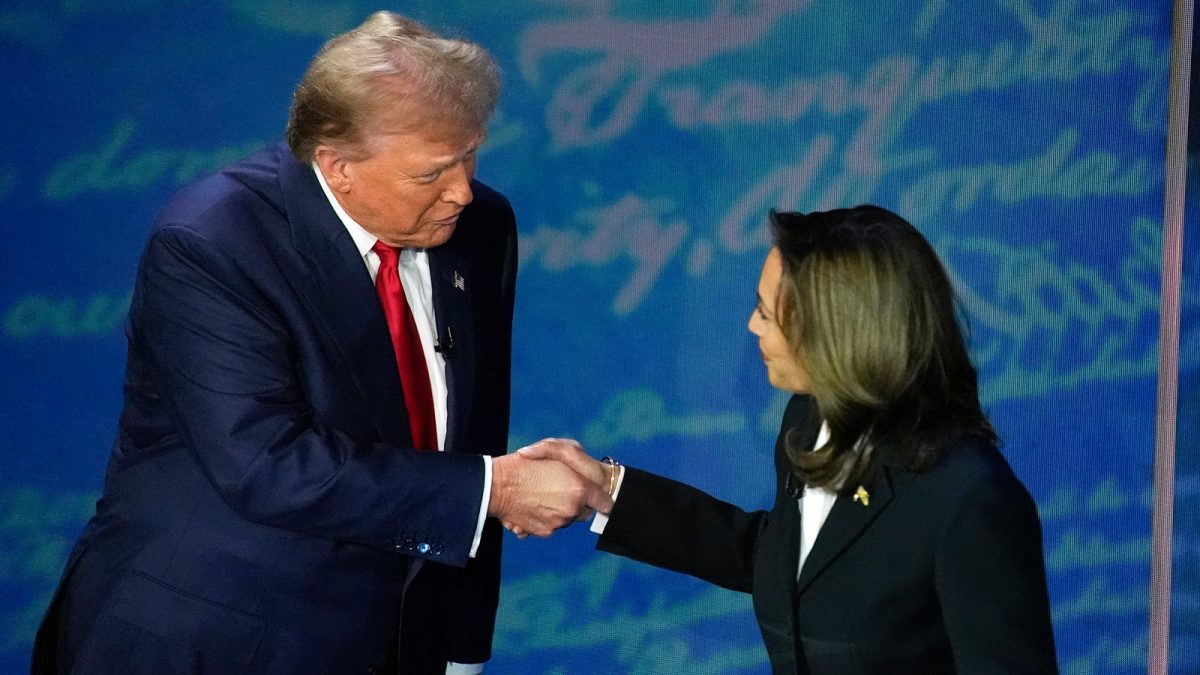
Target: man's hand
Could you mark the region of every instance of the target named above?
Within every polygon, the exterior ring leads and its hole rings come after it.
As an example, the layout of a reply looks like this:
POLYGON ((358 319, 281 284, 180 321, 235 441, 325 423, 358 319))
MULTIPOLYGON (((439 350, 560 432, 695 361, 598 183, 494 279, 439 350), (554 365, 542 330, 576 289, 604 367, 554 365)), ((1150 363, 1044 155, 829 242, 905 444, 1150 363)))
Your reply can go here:
POLYGON ((562 462, 582 476, 607 492, 610 481, 610 475, 605 465, 589 456, 578 442, 572 439, 547 438, 518 450, 519 455, 532 459, 553 459, 562 462))
POLYGON ((511 530, 521 536, 528 534, 545 537, 575 521, 587 520, 594 511, 611 512, 612 501, 607 494, 607 481, 602 487, 590 478, 586 478, 559 461, 535 460, 522 451, 494 459, 492 463, 492 485, 487 514, 498 518, 511 530))

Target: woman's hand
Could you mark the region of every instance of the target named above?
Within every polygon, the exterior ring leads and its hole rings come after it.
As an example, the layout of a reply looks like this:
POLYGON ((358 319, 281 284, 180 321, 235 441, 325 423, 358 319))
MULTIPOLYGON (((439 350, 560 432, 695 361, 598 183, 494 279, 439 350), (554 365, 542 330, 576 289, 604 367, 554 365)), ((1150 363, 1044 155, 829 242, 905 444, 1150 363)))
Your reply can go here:
MULTIPOLYGON (((516 452, 525 460, 548 460, 560 462, 607 494, 610 484, 609 470, 604 464, 590 457, 579 443, 572 439, 547 438, 522 448, 516 452)), ((519 537, 523 538, 528 535, 522 528, 510 522, 502 521, 503 525, 519 537)), ((602 514, 608 512, 601 510, 602 514)))

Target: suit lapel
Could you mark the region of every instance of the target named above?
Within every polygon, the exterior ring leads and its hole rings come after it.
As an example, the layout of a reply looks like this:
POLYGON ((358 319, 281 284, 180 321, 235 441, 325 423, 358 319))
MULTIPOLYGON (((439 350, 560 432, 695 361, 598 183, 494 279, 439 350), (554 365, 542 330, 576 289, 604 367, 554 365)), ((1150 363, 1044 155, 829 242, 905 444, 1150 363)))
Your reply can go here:
MULTIPOLYGON (((777 522, 772 526, 780 528, 782 550, 775 557, 779 565, 776 571, 776 588, 789 590, 783 597, 792 598, 796 588, 799 557, 801 523, 797 498, 788 494, 788 488, 795 483, 789 477, 791 473, 791 463, 787 456, 786 446, 790 431, 793 442, 806 451, 810 451, 815 443, 822 421, 810 396, 793 396, 785 410, 776 446, 775 455, 780 483, 777 487, 776 507, 771 518, 777 522)), ((794 613, 789 611, 788 614, 794 622, 794 613)))
POLYGON ((782 504, 776 515, 780 517, 784 544, 785 548, 778 557, 780 564, 778 571, 778 587, 791 591, 785 596, 790 598, 795 595, 797 584, 797 571, 799 563, 801 521, 798 500, 794 498, 789 498, 786 503, 782 504))
POLYGON ((865 505, 847 496, 838 497, 819 533, 801 571, 796 587, 796 593, 802 593, 864 531, 892 501, 893 493, 889 467, 881 465, 878 478, 865 487, 869 494, 869 504, 865 505))
POLYGON ((433 303, 438 333, 438 341, 441 346, 445 364, 447 392, 447 430, 444 451, 462 451, 464 447, 464 435, 468 429, 467 419, 471 409, 474 386, 474 324, 471 301, 473 282, 465 260, 454 248, 452 240, 446 244, 428 250, 433 303))
POLYGON ((411 438, 398 371, 383 313, 368 271, 352 239, 335 214, 310 167, 298 162, 284 149, 280 158, 280 184, 294 247, 309 263, 310 273, 295 281, 300 294, 311 306, 313 319, 321 324, 341 355, 346 369, 362 397, 381 439, 410 446, 411 438))

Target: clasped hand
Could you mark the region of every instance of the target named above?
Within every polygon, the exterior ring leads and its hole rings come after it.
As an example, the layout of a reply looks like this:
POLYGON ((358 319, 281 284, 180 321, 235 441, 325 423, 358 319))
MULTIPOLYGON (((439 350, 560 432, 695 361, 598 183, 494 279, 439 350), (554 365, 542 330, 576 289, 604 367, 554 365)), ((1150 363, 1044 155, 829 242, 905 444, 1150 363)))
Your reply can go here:
POLYGON ((505 527, 522 538, 528 535, 545 537, 574 522, 588 520, 596 510, 607 515, 614 504, 608 494, 609 478, 604 465, 588 456, 578 442, 568 439, 547 438, 508 455, 494 459, 492 463, 492 483, 488 514, 501 520, 505 527))

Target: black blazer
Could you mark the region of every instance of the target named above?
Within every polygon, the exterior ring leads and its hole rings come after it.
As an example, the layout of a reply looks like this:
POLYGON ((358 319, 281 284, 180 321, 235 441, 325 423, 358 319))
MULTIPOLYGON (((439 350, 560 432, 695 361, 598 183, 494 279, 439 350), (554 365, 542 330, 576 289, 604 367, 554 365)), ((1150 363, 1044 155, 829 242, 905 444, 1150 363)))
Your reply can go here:
POLYGON ((821 421, 811 396, 795 396, 788 404, 775 453, 777 492, 773 509, 749 513, 683 484, 629 468, 598 548, 751 594, 774 674, 812 673, 812 675, 978 673, 1040 674, 1057 672, 1044 569, 1040 525, 1033 500, 994 446, 966 440, 944 449, 936 465, 918 474, 885 463, 876 481, 865 487, 870 497, 866 505, 847 497, 838 497, 797 580, 800 521, 796 498, 788 491, 789 466, 783 448, 784 435, 792 428, 812 447, 821 421))
POLYGON ((450 241, 428 252, 440 344, 454 349, 447 356, 448 415, 445 453, 413 451, 393 349, 373 284, 355 245, 323 194, 312 168, 277 145, 184 188, 161 212, 142 259, 132 301, 124 408, 98 508, 68 560, 64 578, 35 644, 35 673, 247 673, 288 675, 362 672, 392 660, 403 604, 405 652, 428 659, 418 672, 444 672, 445 660, 479 662, 489 658, 500 580, 501 527, 489 518, 476 558, 468 558, 482 498, 485 454, 503 454, 507 445, 511 329, 517 236, 512 212, 504 197, 478 183, 450 241))

